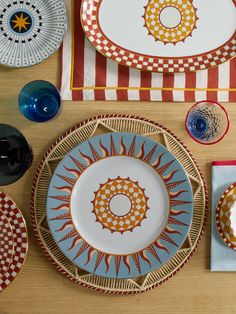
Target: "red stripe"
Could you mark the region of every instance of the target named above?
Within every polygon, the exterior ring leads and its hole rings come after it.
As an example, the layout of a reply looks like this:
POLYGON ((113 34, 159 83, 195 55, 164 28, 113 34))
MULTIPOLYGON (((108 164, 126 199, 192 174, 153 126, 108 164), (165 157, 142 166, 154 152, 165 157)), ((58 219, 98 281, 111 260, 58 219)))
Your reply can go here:
MULTIPOLYGON (((163 88, 173 88, 174 86, 174 74, 164 74, 163 77, 163 88)), ((173 91, 167 91, 163 90, 162 93, 162 101, 165 102, 173 102, 173 91)))
MULTIPOLYGON (((107 65, 106 58, 100 54, 101 53, 96 52, 96 71, 95 86, 98 87, 102 87, 106 86, 106 75, 107 65)), ((105 100, 105 90, 95 90, 95 100, 105 100)))
POLYGON ((84 99, 83 95, 83 91, 81 90, 73 90, 72 93, 72 100, 75 101, 83 101, 84 99))
POLYGON ((236 160, 231 160, 233 161, 214 161, 212 162, 212 166, 236 166, 236 160))
MULTIPOLYGON (((73 19, 72 23, 74 24, 74 59, 73 80, 73 87, 83 87, 84 85, 84 55, 85 37, 81 24, 80 19, 77 18, 81 15, 80 14, 81 0, 73 0, 74 8, 74 12, 72 12, 73 19)), ((81 91, 72 91, 73 99, 74 100, 82 100, 83 98, 83 92, 81 91)))
MULTIPOLYGON (((151 88, 152 77, 152 73, 150 72, 143 72, 145 71, 141 72, 141 87, 151 88)), ((140 100, 143 101, 150 101, 151 99, 150 90, 141 90, 140 93, 140 100)))
MULTIPOLYGON (((196 88, 196 73, 186 73, 185 77, 186 83, 185 87, 188 88, 196 88)), ((185 101, 188 102, 194 102, 196 98, 195 97, 195 91, 185 91, 185 101)))
MULTIPOLYGON (((218 90, 218 80, 219 74, 218 67, 213 67, 215 68, 210 68, 208 71, 208 88, 217 88, 218 90)), ((208 100, 212 100, 217 101, 218 97, 217 91, 211 92, 208 91, 207 94, 207 98, 208 100)))
MULTIPOLYGON (((230 88, 232 88, 236 89, 236 58, 235 58, 230 61, 230 88)), ((229 95, 229 101, 232 102, 236 102, 236 91, 232 92, 230 92, 229 95)))
MULTIPOLYGON (((118 87, 128 87, 129 85, 129 68, 125 66, 119 65, 118 66, 118 87)), ((123 90, 117 90, 117 100, 122 101, 127 101, 128 99, 128 93, 127 89, 123 90)))

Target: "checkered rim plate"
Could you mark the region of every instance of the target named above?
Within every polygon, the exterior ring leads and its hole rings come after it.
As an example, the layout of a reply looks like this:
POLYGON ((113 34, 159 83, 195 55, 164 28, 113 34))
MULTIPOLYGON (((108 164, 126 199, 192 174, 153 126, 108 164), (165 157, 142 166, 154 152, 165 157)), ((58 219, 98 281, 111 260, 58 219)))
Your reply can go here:
POLYGON ((14 244, 14 249, 15 249, 10 267, 0 279, 0 292, 10 285, 20 271, 25 261, 27 253, 28 247, 28 240, 26 224, 22 215, 20 211, 17 207, 15 203, 11 200, 9 196, 2 192, 0 192, 0 209, 6 217, 11 225, 13 234, 14 244))
POLYGON ((0 279, 8 269, 12 261, 12 257, 14 252, 13 235, 11 226, 8 221, 6 217, 0 209, 0 279))
POLYGON ((222 227, 221 219, 222 213, 222 205, 227 197, 231 193, 232 193, 236 186, 236 182, 234 183, 226 189, 220 198, 217 205, 216 212, 216 225, 220 236, 225 243, 227 245, 232 249, 236 251, 236 247, 235 243, 231 242, 230 237, 230 235, 225 232, 222 227))
MULTIPOLYGON (((135 68, 142 70, 165 73, 192 72, 199 70, 202 70, 217 66, 227 61, 236 56, 236 31, 230 39, 223 45, 211 51, 195 56, 175 58, 166 58, 139 54, 125 49, 112 42, 105 36, 100 27, 100 24, 98 18, 98 12, 100 4, 102 0, 83 0, 81 7, 81 19, 83 28, 88 39, 99 52, 105 56, 123 65, 135 68)), ((235 4, 236 6, 236 0, 233 0, 235 4)))

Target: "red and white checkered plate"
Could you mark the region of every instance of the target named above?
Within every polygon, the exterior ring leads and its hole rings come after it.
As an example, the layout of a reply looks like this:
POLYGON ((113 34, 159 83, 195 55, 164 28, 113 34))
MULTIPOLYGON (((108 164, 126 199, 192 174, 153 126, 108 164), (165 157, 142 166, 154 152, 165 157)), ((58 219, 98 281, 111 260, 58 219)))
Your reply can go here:
POLYGON ((147 0, 131 0, 112 0, 108 1, 100 0, 83 0, 81 7, 81 20, 84 31, 88 39, 101 54, 123 65, 147 71, 166 73, 176 73, 193 72, 217 66, 236 56, 236 41, 235 20, 236 0, 228 1, 222 1, 208 0, 206 6, 205 1, 181 0, 147 0))
POLYGON ((13 237, 12 229, 6 217, 0 209, 0 279, 8 269, 12 261, 12 257, 14 252, 13 237))
POLYGON ((6 288, 15 278, 20 271, 25 261, 27 253, 28 247, 28 240, 26 224, 22 215, 20 211, 16 205, 9 196, 4 193, 0 191, 0 209, 7 219, 12 229, 13 240, 14 250, 11 263, 6 271, 0 278, 0 292, 6 288))

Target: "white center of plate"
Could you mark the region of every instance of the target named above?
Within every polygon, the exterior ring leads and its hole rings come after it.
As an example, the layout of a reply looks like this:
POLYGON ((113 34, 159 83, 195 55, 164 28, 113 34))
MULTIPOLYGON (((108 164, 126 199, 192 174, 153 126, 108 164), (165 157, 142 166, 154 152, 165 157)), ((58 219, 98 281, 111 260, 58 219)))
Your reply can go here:
POLYGON ((169 7, 165 7, 160 13, 160 21, 164 27, 169 28, 174 28, 178 26, 181 23, 182 17, 180 12, 176 7, 172 6, 167 6, 169 7))
POLYGON ((120 194, 113 196, 110 201, 109 206, 110 211, 116 216, 121 217, 126 215, 130 212, 132 204, 131 201, 128 196, 127 196, 123 194, 120 194))
MULTIPOLYGON (((85 241, 98 250, 110 254, 131 254, 141 250, 153 242, 161 233, 167 222, 169 214, 169 197, 164 182, 152 167, 140 160, 131 157, 121 156, 114 156, 96 162, 84 171, 75 185, 71 197, 71 215, 75 227, 85 241), (104 228, 96 218, 93 201, 96 197, 96 193, 105 183, 119 177, 125 179, 129 179, 138 184, 144 192, 147 198, 148 209, 146 212, 146 218, 142 220, 140 226, 136 226, 132 231, 127 231, 123 233, 117 232, 111 232, 111 230, 104 228)), ((130 201, 127 197, 116 195, 111 202, 111 207, 114 214, 123 215, 127 215, 128 210, 130 210, 130 201)), ((103 204, 103 195, 99 193, 100 203, 103 204)), ((139 200, 137 197, 137 202, 135 206, 139 207, 139 200)), ((106 216, 104 219, 109 222, 110 218, 106 216)), ((104 210, 101 204, 101 213, 104 210)), ((139 215, 136 211, 134 215, 139 215)), ((142 196, 143 192, 139 192, 142 196)), ((136 195, 134 190, 134 197, 136 195)))

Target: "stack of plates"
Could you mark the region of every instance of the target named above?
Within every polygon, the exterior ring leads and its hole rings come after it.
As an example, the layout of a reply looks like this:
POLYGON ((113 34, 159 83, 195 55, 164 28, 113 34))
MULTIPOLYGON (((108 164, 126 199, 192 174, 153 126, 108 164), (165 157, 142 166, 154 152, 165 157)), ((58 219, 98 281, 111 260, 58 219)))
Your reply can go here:
POLYGON ((28 245, 28 241, 26 225, 23 217, 20 211, 10 197, 4 193, 0 191, 0 292, 6 288, 15 278, 20 271, 24 263, 27 253, 28 245))
POLYGON ((207 193, 203 178, 195 162, 179 140, 174 137, 169 131, 156 124, 137 118, 107 115, 82 122, 67 132, 49 149, 39 167, 33 184, 32 213, 34 228, 43 249, 59 270, 72 280, 90 288, 109 293, 134 293, 146 291, 158 285, 174 275, 192 255, 200 239, 205 223, 207 199, 207 193), (160 137, 154 140, 150 135, 160 137), (101 135, 100 124, 103 128, 101 135))

